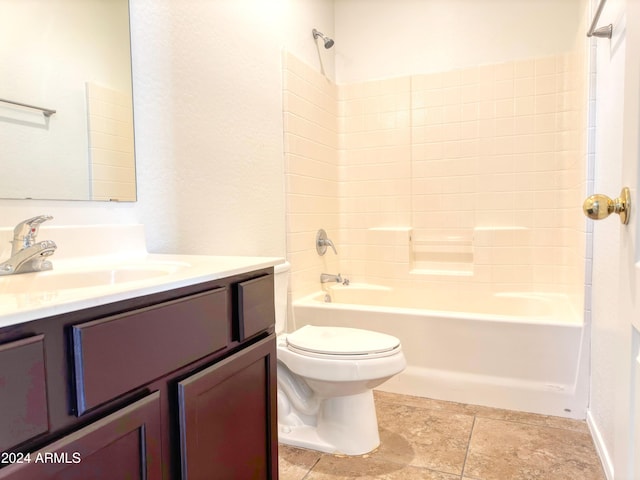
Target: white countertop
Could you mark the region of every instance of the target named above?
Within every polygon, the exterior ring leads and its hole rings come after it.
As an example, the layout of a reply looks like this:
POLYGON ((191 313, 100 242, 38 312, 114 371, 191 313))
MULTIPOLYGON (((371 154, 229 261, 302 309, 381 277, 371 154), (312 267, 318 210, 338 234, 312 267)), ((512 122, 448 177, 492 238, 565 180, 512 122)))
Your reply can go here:
MULTIPOLYGON (((282 262, 282 258, 272 257, 254 257, 171 255, 159 255, 149 254, 144 257, 131 258, 121 261, 114 259, 108 263, 90 263, 90 271, 113 269, 117 270, 121 265, 125 267, 136 266, 143 268, 146 263, 159 264, 175 264, 178 268, 173 272, 143 279, 97 286, 89 286, 78 288, 38 289, 17 293, 2 293, 2 284, 0 284, 0 328, 42 318, 169 290, 227 277, 273 266, 282 262)), ((54 268, 66 272, 80 272, 87 266, 68 262, 60 262, 54 268)), ((18 274, 13 278, 28 286, 29 279, 49 272, 18 274)), ((10 279, 11 275, 0 280, 10 279)))
MULTIPOLYGON (((52 271, 0 276, 0 328, 51 316, 219 279, 270 267, 282 263, 285 259, 278 257, 214 256, 192 255, 148 254, 144 248, 144 232, 141 226, 136 226, 124 235, 128 229, 117 226, 117 243, 112 230, 105 235, 101 227, 83 227, 81 238, 95 242, 86 250, 79 249, 79 255, 64 254, 57 257, 58 251, 50 259, 54 266, 52 271)), ((60 246, 68 236, 68 231, 42 228, 38 240, 54 240, 60 246)), ((68 247, 67 252, 74 250, 68 247)))

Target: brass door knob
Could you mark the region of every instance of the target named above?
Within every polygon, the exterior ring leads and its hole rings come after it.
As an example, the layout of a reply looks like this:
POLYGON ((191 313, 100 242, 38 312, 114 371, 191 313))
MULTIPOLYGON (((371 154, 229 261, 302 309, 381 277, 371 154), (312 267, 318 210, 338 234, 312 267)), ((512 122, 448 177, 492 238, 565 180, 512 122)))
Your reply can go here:
POLYGON ((583 211, 586 216, 594 220, 600 220, 606 218, 612 213, 616 213, 620 215, 620 219, 623 224, 628 224, 630 212, 630 193, 629 188, 624 187, 621 192, 619 197, 613 200, 605 195, 597 194, 589 196, 583 203, 583 211))

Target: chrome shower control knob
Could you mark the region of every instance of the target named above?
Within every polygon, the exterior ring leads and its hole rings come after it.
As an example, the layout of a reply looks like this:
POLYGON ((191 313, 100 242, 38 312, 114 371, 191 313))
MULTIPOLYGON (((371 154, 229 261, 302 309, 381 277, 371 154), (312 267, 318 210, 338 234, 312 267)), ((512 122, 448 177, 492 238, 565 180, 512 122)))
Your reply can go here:
POLYGON ((328 246, 332 248, 335 254, 337 255, 337 250, 335 246, 332 241, 328 238, 326 233, 324 229, 320 229, 317 233, 316 238, 316 248, 318 255, 323 256, 326 252, 328 246))
POLYGON ((620 214, 620 219, 623 224, 628 224, 630 212, 630 192, 628 188, 624 187, 621 192, 619 197, 612 200, 608 196, 601 194, 595 194, 588 197, 583 204, 583 211, 586 216, 594 220, 600 220, 606 218, 612 213, 620 214))

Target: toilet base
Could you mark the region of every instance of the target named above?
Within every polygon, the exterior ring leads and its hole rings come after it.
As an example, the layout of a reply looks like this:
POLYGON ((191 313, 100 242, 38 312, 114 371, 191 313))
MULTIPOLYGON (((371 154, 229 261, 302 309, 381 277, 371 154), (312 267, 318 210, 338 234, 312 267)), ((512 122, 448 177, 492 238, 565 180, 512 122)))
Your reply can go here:
POLYGON ((278 439, 280 443, 287 445, 315 450, 327 453, 337 453, 335 446, 323 441, 318 435, 316 427, 305 425, 292 427, 279 425, 278 430, 278 439))
POLYGON ((316 425, 300 424, 295 425, 279 423, 278 427, 279 441, 285 444, 331 453, 337 453, 349 455, 360 455, 370 452, 380 445, 378 426, 372 389, 359 394, 329 398, 321 401, 316 419, 316 425))

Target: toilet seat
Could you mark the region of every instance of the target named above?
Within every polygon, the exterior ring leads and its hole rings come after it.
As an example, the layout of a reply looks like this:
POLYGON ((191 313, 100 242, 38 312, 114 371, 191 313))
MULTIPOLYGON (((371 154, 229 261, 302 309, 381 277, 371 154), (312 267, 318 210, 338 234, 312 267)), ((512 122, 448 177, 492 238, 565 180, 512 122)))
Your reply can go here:
POLYGON ((400 340, 394 336, 367 330, 342 327, 322 327, 307 325, 286 336, 287 348, 296 353, 310 357, 340 359, 348 360, 386 357, 396 354, 400 349, 400 340))

